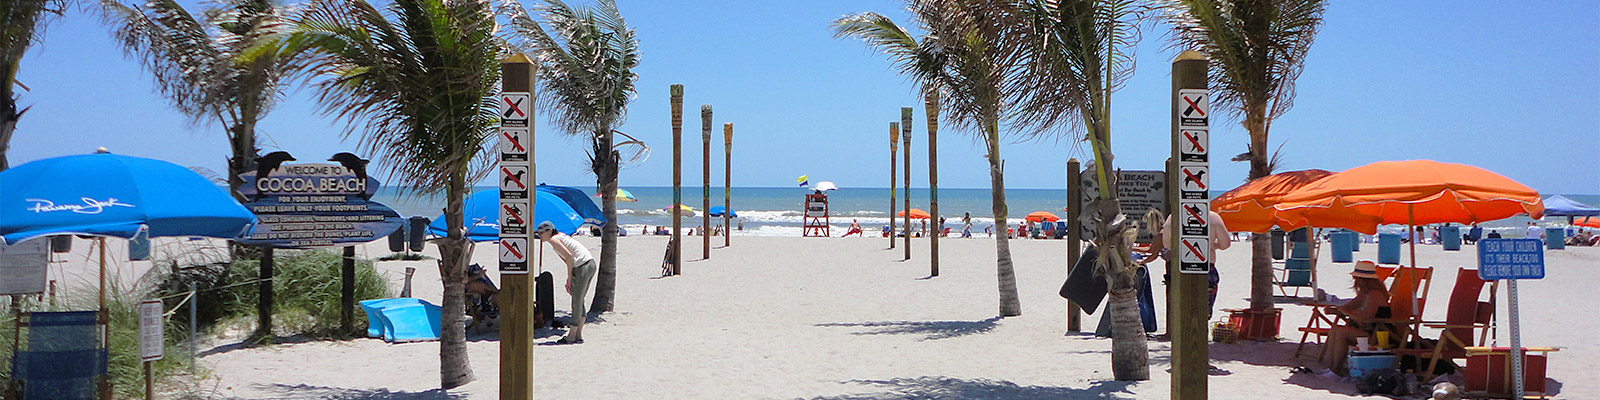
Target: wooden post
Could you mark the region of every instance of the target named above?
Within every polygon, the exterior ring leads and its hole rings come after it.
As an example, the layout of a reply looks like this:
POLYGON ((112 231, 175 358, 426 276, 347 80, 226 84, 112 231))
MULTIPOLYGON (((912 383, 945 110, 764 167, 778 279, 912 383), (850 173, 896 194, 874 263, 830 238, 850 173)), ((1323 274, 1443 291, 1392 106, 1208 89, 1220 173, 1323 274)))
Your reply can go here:
POLYGON ((894 249, 896 245, 895 231, 898 230, 899 225, 896 210, 897 204, 896 200, 898 183, 896 177, 897 164, 898 160, 899 133, 900 131, 898 122, 893 122, 889 123, 891 159, 890 160, 890 185, 889 234, 888 234, 890 249, 894 249))
POLYGON ((346 246, 343 251, 342 268, 341 313, 340 334, 352 334, 353 320, 353 312, 355 305, 355 262, 356 250, 354 246, 346 246))
MULTIPOLYGON (((534 393, 533 330, 535 287, 529 273, 532 260, 531 254, 521 266, 520 271, 511 271, 506 264, 500 267, 502 288, 496 295, 501 307, 500 318, 500 342, 499 399, 506 400, 532 398, 534 393)), ((525 93, 532 102, 536 70, 534 65, 524 54, 514 54, 502 63, 502 93, 525 93)), ((528 182, 536 182, 535 148, 533 114, 529 111, 526 129, 526 156, 521 158, 497 152, 501 165, 527 165, 528 182)), ((532 244, 531 233, 525 230, 521 233, 501 232, 501 240, 517 238, 532 244)), ((526 216, 535 216, 536 194, 531 190, 526 205, 526 216)), ((500 140, 506 140, 503 132, 500 140)), ((532 246, 527 246, 524 251, 530 250, 532 246)))
POLYGON ((144 400, 153 400, 154 398, 153 382, 152 365, 153 361, 143 361, 142 363, 144 378, 144 400))
POLYGON ((707 104, 701 106, 703 150, 703 189, 702 222, 701 233, 703 244, 703 259, 708 260, 710 255, 711 222, 709 210, 710 206, 710 142, 712 127, 712 106, 707 104))
MULTIPOLYGON (((1176 286, 1172 299, 1175 311, 1171 313, 1174 320, 1169 323, 1172 352, 1172 370, 1171 387, 1172 399, 1202 400, 1208 397, 1209 352, 1205 324, 1209 305, 1207 293, 1207 276, 1203 274, 1181 273, 1177 267, 1182 249, 1177 232, 1164 235, 1172 255, 1169 259, 1170 284, 1176 286)), ((1180 114, 1183 109, 1179 93, 1181 89, 1208 89, 1207 77, 1208 59, 1204 54, 1193 51, 1183 51, 1172 64, 1172 90, 1169 102, 1171 109, 1171 152, 1174 164, 1180 160, 1180 114)), ((1181 187, 1178 183, 1179 168, 1171 167, 1174 173, 1168 173, 1168 201, 1175 206, 1168 209, 1173 213, 1181 212, 1177 197, 1181 187)), ((1180 218, 1174 217, 1175 225, 1181 225, 1180 218)))
POLYGON ((937 152, 936 136, 938 125, 937 120, 938 116, 939 96, 938 92, 930 92, 925 97, 925 108, 929 154, 929 169, 930 214, 936 227, 934 234, 930 237, 930 276, 937 277, 939 273, 939 240, 944 228, 939 208, 938 195, 937 152))
POLYGON ((672 242, 668 245, 673 247, 672 256, 671 275, 681 275, 682 255, 682 217, 679 211, 682 204, 682 164, 681 160, 682 146, 682 110, 684 86, 680 84, 670 85, 671 126, 673 141, 673 200, 670 212, 673 220, 672 242))
POLYGON ((901 137, 904 149, 903 155, 904 165, 904 196, 903 203, 906 216, 904 219, 905 223, 904 251, 904 260, 911 260, 912 221, 910 196, 911 172, 911 122, 912 112, 910 107, 901 108, 902 115, 901 122, 901 137))
POLYGON ((725 154, 724 210, 723 219, 724 247, 731 247, 731 234, 732 230, 730 226, 731 216, 732 211, 731 204, 731 145, 733 134, 733 123, 725 123, 723 136, 724 140, 725 154))
MULTIPOLYGON (((1067 258, 1067 275, 1071 276, 1072 269, 1080 255, 1081 231, 1082 227, 1079 218, 1082 206, 1081 169, 1080 162, 1075 158, 1070 158, 1067 163, 1067 205, 1066 216, 1068 223, 1066 238, 1067 258)), ((1081 318, 1079 306, 1073 300, 1067 300, 1067 332, 1079 332, 1081 328, 1081 318)))
POLYGON ((274 293, 273 291, 274 249, 271 245, 262 245, 261 250, 261 257, 259 265, 258 300, 258 325, 256 333, 257 338, 267 338, 272 336, 272 305, 274 293))

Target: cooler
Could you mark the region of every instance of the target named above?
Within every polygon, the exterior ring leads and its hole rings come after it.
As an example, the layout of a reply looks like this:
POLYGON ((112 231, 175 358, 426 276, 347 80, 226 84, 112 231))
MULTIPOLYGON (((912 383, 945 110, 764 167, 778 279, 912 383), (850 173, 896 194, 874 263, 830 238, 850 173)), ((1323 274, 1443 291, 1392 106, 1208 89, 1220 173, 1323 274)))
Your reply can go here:
POLYGON ((1369 372, 1381 369, 1390 368, 1394 368, 1397 356, 1391 352, 1385 351, 1350 351, 1348 356, 1349 374, 1350 378, 1360 378, 1369 372))

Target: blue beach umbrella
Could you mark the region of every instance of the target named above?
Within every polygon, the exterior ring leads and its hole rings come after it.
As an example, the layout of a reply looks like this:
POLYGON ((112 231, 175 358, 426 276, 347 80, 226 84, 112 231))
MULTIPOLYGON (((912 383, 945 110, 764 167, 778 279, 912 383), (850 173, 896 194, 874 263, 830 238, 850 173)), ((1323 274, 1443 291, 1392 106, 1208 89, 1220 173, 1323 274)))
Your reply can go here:
POLYGON ((213 182, 186 168, 169 162, 101 152, 96 154, 66 156, 35 161, 0 172, 0 243, 16 243, 40 236, 60 234, 80 234, 131 238, 146 229, 149 237, 196 236, 230 239, 247 232, 256 221, 254 215, 213 182))
MULTIPOLYGON (((465 211, 465 223, 468 227, 466 237, 474 241, 494 241, 499 239, 500 231, 499 217, 500 199, 500 192, 498 188, 479 191, 466 198, 465 211)), ((555 225, 557 230, 570 235, 584 224, 584 218, 561 198, 555 194, 544 190, 536 190, 536 202, 533 221, 528 221, 527 227, 530 231, 540 223, 548 221, 555 225)), ((428 233, 437 236, 446 236, 446 220, 441 214, 428 225, 428 233)))
POLYGON ((1561 195, 1554 195, 1543 200, 1545 207, 1545 216, 1600 216, 1600 208, 1593 207, 1576 202, 1561 195))
POLYGON ((539 184, 536 190, 552 193, 559 197, 581 216, 587 225, 604 226, 607 220, 599 207, 589 197, 586 193, 579 189, 568 187, 539 184))
MULTIPOLYGON (((722 217, 726 209, 722 206, 713 206, 708 211, 708 215, 716 217, 722 217)), ((729 217, 733 217, 737 218, 738 216, 736 211, 729 211, 727 213, 729 217)))

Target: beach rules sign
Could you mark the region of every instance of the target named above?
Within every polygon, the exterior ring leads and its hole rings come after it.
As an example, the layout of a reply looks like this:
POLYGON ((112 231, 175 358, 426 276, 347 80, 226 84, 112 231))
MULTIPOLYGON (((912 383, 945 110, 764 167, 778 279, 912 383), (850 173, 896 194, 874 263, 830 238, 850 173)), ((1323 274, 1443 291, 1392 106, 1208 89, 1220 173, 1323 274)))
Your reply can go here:
POLYGON ((529 252, 532 239, 532 229, 538 225, 533 218, 534 194, 531 154, 533 149, 532 131, 529 127, 531 117, 530 92, 506 91, 501 94, 500 115, 501 119, 497 173, 500 192, 498 219, 500 226, 499 271, 503 274, 527 274, 529 270, 529 252))
POLYGON ((1197 274, 1208 274, 1213 263, 1208 223, 1209 203, 1209 120, 1210 106, 1208 89, 1179 89, 1175 103, 1179 122, 1177 142, 1178 156, 1177 176, 1180 204, 1173 216, 1180 228, 1179 245, 1176 250, 1179 254, 1179 268, 1182 273, 1197 274))
POLYGON ((403 223, 401 216, 391 208, 370 200, 382 183, 366 173, 367 161, 349 153, 338 153, 328 160, 336 163, 281 164, 294 159, 285 152, 275 152, 257 159, 259 170, 238 175, 244 184, 235 191, 251 201, 244 204, 260 221, 249 234, 236 240, 249 245, 269 245, 279 248, 304 248, 370 242, 386 236, 400 228, 403 223))

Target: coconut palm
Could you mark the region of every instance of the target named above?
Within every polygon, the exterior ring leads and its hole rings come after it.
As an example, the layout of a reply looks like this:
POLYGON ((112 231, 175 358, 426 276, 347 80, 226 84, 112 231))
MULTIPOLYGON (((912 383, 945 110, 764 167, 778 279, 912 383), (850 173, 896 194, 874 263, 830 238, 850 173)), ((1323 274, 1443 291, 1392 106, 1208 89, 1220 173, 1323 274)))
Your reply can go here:
POLYGON ((18 121, 26 109, 18 110, 14 85, 21 86, 16 79, 22 59, 31 45, 42 40, 44 29, 53 16, 59 16, 65 6, 65 0, 0 0, 0 81, 0 113, 0 172, 8 169, 7 155, 10 141, 18 121))
MULTIPOLYGON (((1009 74, 1014 70, 1017 42, 1008 36, 1021 26, 1012 19, 1008 2, 969 0, 908 0, 908 10, 915 22, 927 34, 915 36, 885 16, 870 12, 851 15, 833 21, 834 36, 857 38, 867 42, 868 46, 887 55, 900 71, 916 83, 922 94, 943 93, 941 106, 948 123, 959 129, 978 132, 985 147, 990 168, 993 217, 998 228, 1005 229, 1007 216, 1000 144, 1004 139, 999 129, 1001 119, 1006 116, 1006 102, 1011 86, 1009 74)), ((996 235, 997 259, 1001 316, 1015 316, 1021 313, 1007 235, 996 235)))
POLYGON ((617 237, 618 233, 616 197, 621 161, 614 142, 617 129, 626 119, 626 107, 636 94, 634 85, 638 76, 631 71, 639 62, 638 43, 633 30, 627 26, 612 0, 600 0, 595 7, 571 7, 558 0, 546 0, 546 5, 535 8, 544 23, 537 22, 516 2, 507 3, 506 8, 516 32, 513 42, 529 50, 540 67, 541 90, 537 91, 539 107, 552 115, 551 121, 567 135, 588 137, 592 144, 589 154, 591 171, 595 174, 607 222, 603 228, 600 263, 591 311, 612 311, 616 278, 617 237))
MULTIPOLYGON (((102 0, 105 18, 113 27, 113 35, 129 56, 138 59, 151 74, 158 89, 177 110, 189 117, 191 123, 220 122, 226 130, 231 149, 227 177, 231 188, 242 183, 240 175, 253 170, 258 151, 255 127, 281 96, 282 86, 290 69, 301 58, 295 53, 262 55, 245 62, 241 57, 246 51, 288 28, 291 23, 285 15, 286 10, 269 0, 226 0, 206 12, 204 20, 198 20, 174 0, 151 0, 143 5, 128 5, 116 0, 102 0)), ((232 193, 241 201, 245 200, 239 193, 232 193)))
MULTIPOLYGON (((1272 121, 1287 112, 1293 103, 1295 81, 1302 71, 1306 55, 1323 21, 1326 0, 1166 0, 1161 3, 1164 18, 1173 26, 1171 39, 1179 47, 1209 53, 1210 59, 1208 77, 1211 87, 1212 101, 1218 108, 1231 110, 1234 117, 1240 117, 1249 134, 1248 157, 1250 164, 1249 180, 1271 175, 1277 167, 1278 153, 1268 154, 1268 136, 1272 121)), ((1252 235, 1252 274, 1251 307, 1260 310, 1273 308, 1270 238, 1265 235, 1252 235)))
POLYGON ((490 140, 498 126, 495 98, 504 46, 496 35, 495 12, 485 0, 396 0, 381 9, 363 0, 314 0, 298 15, 294 31, 266 48, 279 52, 303 49, 315 52, 305 71, 325 78, 316 84, 320 106, 329 114, 347 123, 346 135, 360 137, 359 144, 374 155, 398 186, 419 193, 444 193, 447 237, 432 240, 440 250, 439 267, 444 289, 441 322, 441 386, 451 389, 474 380, 465 345, 464 293, 467 267, 473 245, 464 237, 463 201, 473 183, 486 175, 492 165, 490 140))
POLYGON ((1099 250, 1095 265, 1096 273, 1106 277, 1109 287, 1108 315, 1112 318, 1113 342, 1113 373, 1117 380, 1148 380, 1148 350, 1138 310, 1134 281, 1135 267, 1129 257, 1137 227, 1121 213, 1111 149, 1111 96, 1133 72, 1131 45, 1136 36, 1132 2, 1127 0, 1023 0, 1015 2, 1017 15, 1027 21, 1028 29, 1016 38, 1023 45, 1024 70, 1019 79, 1021 89, 1010 100, 1029 113, 1018 116, 1023 123, 1051 127, 1063 125, 1068 129, 1082 128, 1094 154, 1093 173, 1099 197, 1084 210, 1095 235, 1093 242, 1099 250))

